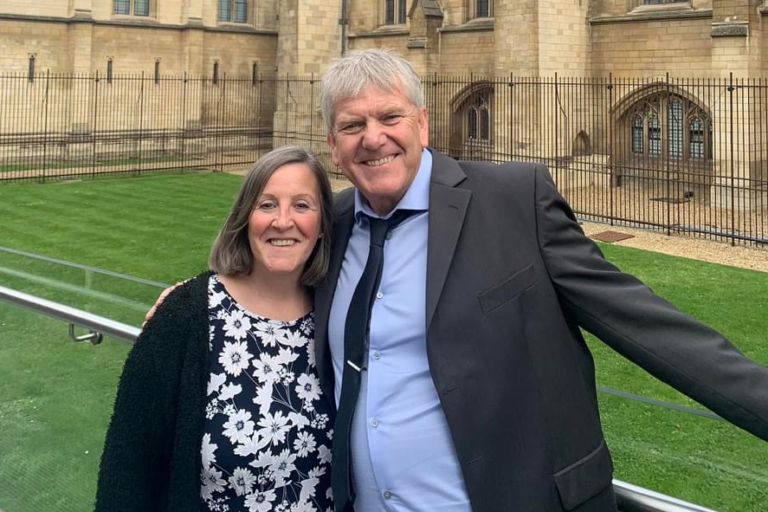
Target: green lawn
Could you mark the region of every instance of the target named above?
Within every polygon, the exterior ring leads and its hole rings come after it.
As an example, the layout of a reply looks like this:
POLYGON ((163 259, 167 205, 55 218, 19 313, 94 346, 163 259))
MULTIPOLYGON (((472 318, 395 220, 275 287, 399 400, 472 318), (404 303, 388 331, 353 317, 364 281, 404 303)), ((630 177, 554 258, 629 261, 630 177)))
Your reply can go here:
MULTIPOLYGON (((68 342, 65 325, 0 303, 0 470, 0 509, 6 512, 39 511, 85 511, 91 506, 99 457, 118 375, 128 347, 111 339, 96 347, 68 342)), ((239 186, 240 177, 223 174, 198 174, 44 184, 0 184, 0 245, 163 282, 173 282, 204 270, 208 249, 239 186)), ((604 395, 600 397, 605 432, 615 458, 618 478, 725 511, 760 511, 768 501, 768 446, 726 424, 604 395)), ((659 294, 727 335, 749 356, 768 365, 768 274, 754 272, 613 246, 603 246, 607 256, 620 267, 641 277, 659 294)), ((0 283, 136 325, 159 289, 0 253, 0 283)), ((593 340, 588 340, 594 351, 600 384, 671 402, 692 405, 689 400, 659 383, 593 340)))
MULTIPOLYGON (((618 478, 722 511, 764 511, 768 502, 768 444, 725 423, 641 404, 606 395, 600 395, 601 411, 608 442, 615 459, 618 478)), ((728 337, 749 357, 768 367, 768 274, 646 252, 634 249, 602 244, 606 256, 621 268, 639 277, 657 293, 693 316, 702 320, 728 337)), ((700 408, 696 403, 650 376, 590 336, 589 343, 596 361, 598 381, 601 385, 669 402, 700 408)))

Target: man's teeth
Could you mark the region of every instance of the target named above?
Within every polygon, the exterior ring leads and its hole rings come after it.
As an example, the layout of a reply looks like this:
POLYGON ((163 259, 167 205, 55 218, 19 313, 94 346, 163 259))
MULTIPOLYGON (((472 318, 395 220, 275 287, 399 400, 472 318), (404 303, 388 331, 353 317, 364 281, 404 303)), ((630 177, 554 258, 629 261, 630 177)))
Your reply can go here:
POLYGON ((366 165, 371 166, 377 166, 385 164, 391 162, 395 157, 392 155, 390 156, 375 160, 370 160, 366 162, 366 165))
POLYGON ((275 246, 290 246, 294 244, 296 240, 275 239, 271 239, 270 243, 275 246))

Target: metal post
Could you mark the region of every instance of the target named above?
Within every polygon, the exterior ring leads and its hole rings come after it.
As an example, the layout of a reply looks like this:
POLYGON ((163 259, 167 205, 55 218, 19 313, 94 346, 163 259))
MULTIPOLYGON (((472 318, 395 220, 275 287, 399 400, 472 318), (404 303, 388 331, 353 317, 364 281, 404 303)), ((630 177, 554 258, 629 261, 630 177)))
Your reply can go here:
POLYGON ((735 230, 736 226, 735 219, 735 190, 734 161, 734 154, 735 150, 734 139, 733 106, 733 92, 735 88, 733 84, 733 72, 730 72, 729 77, 729 84, 727 90, 729 94, 729 115, 730 161, 730 196, 731 218, 731 224, 730 228, 731 236, 731 245, 735 247, 735 230))

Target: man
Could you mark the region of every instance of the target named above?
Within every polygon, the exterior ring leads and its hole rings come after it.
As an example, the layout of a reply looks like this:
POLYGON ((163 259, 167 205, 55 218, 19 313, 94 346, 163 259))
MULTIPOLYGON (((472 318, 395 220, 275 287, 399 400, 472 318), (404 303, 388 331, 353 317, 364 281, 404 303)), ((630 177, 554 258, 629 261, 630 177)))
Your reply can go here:
POLYGON ((334 496, 338 510, 377 511, 603 511, 616 509, 612 486, 612 464, 600 428, 592 359, 578 328, 582 326, 641 367, 753 434, 768 440, 768 371, 746 359, 723 336, 676 310, 631 276, 619 272, 583 234, 567 204, 557 192, 545 168, 534 164, 459 163, 427 147, 428 120, 418 76, 406 61, 386 52, 376 50, 350 54, 335 62, 323 78, 321 100, 333 160, 355 187, 337 195, 334 239, 329 276, 316 292, 316 356, 324 391, 343 403, 349 380, 359 380, 360 392, 354 391, 350 439, 340 439, 342 410, 337 419, 334 446, 334 496), (391 217, 398 209, 410 212, 407 218, 389 232, 383 245, 383 267, 370 314, 369 336, 347 342, 347 351, 362 344, 364 359, 355 362, 345 351, 345 335, 352 298, 368 257, 371 219, 391 217))
POLYGON ((322 80, 321 102, 333 160, 356 187, 338 194, 329 277, 315 291, 316 359, 325 395, 334 394, 339 407, 332 458, 336 511, 545 512, 615 512, 611 460, 600 427, 592 358, 578 328, 583 327, 643 368, 753 434, 768 441, 768 370, 752 363, 719 334, 675 309, 636 279, 617 270, 583 234, 569 207, 558 193, 545 168, 535 164, 459 163, 427 147, 428 120, 419 79, 408 62, 387 52, 373 50, 350 54, 334 63, 322 80), (364 337, 345 339, 358 301, 352 300, 369 260, 369 229, 380 218, 395 218, 401 210, 408 216, 390 230, 383 245, 383 262, 364 337), (363 354, 361 361, 347 352, 350 348, 363 354), (341 435, 350 421, 349 437, 341 435))

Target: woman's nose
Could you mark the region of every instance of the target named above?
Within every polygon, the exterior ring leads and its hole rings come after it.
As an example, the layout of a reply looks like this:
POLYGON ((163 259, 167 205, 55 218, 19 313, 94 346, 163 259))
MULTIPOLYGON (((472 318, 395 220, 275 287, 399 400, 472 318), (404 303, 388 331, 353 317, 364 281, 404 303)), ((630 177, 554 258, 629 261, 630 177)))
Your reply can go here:
POLYGON ((291 227, 293 223, 292 210, 288 207, 284 208, 279 208, 273 221, 274 226, 279 229, 286 229, 291 227))

